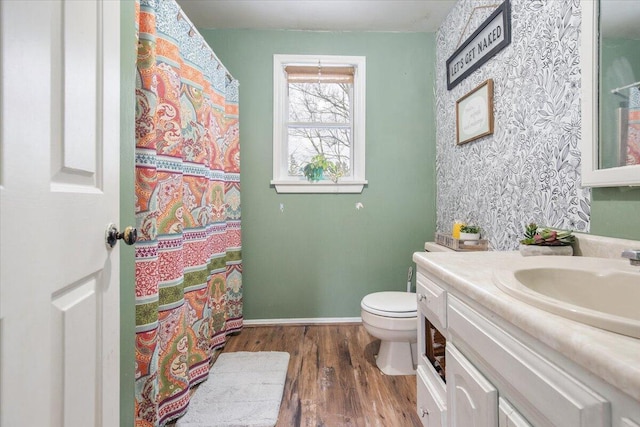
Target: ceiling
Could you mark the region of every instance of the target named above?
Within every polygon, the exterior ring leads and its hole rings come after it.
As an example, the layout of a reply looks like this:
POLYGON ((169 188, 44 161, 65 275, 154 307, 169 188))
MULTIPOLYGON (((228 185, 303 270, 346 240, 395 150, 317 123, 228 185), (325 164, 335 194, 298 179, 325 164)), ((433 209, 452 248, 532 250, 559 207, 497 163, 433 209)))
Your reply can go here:
POLYGON ((183 10, 196 27, 203 29, 275 29, 329 31, 381 31, 404 32, 435 32, 455 4, 457 0, 177 0, 183 10))

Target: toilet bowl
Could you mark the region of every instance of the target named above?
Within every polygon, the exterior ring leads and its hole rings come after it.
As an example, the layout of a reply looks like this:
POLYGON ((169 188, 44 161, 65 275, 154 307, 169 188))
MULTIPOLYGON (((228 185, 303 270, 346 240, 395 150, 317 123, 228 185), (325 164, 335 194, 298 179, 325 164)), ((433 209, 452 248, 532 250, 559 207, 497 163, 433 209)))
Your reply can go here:
POLYGON ((417 309, 416 294, 408 292, 389 292, 378 292, 367 295, 361 300, 361 314, 363 325, 370 335, 381 340, 380 349, 376 359, 376 364, 381 371, 388 375, 414 375, 417 358, 416 350, 417 334, 417 309))

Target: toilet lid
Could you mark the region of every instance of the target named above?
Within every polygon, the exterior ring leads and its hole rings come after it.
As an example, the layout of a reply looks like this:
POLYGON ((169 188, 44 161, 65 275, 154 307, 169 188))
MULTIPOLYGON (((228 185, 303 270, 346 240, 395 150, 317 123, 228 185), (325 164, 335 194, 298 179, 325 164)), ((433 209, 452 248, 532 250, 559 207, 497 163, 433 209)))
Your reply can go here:
POLYGON ((367 295, 361 300, 361 308, 368 312, 382 316, 388 317, 405 318, 417 316, 417 302, 415 293, 387 291, 374 293, 367 295))

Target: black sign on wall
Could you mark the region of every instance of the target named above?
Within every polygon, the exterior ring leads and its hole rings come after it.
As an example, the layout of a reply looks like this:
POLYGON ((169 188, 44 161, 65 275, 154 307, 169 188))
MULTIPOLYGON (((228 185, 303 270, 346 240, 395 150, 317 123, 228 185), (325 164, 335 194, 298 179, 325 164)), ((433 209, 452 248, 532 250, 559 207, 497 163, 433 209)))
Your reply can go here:
POLYGON ((449 91, 506 46, 510 44, 511 36, 510 4, 509 0, 505 0, 459 48, 449 58, 446 63, 447 75, 447 88, 449 91))

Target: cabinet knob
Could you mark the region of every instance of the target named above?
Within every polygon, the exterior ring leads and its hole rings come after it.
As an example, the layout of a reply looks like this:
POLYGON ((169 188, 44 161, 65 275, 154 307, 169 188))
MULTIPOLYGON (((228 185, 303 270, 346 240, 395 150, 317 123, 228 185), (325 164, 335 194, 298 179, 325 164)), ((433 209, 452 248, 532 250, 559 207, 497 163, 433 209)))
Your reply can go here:
POLYGON ((426 296, 423 294, 420 293, 416 296, 418 297, 418 301, 422 301, 426 299, 426 296))
POLYGON ((421 407, 420 410, 420 415, 423 419, 426 416, 430 415, 429 414, 428 410, 425 409, 421 407))

